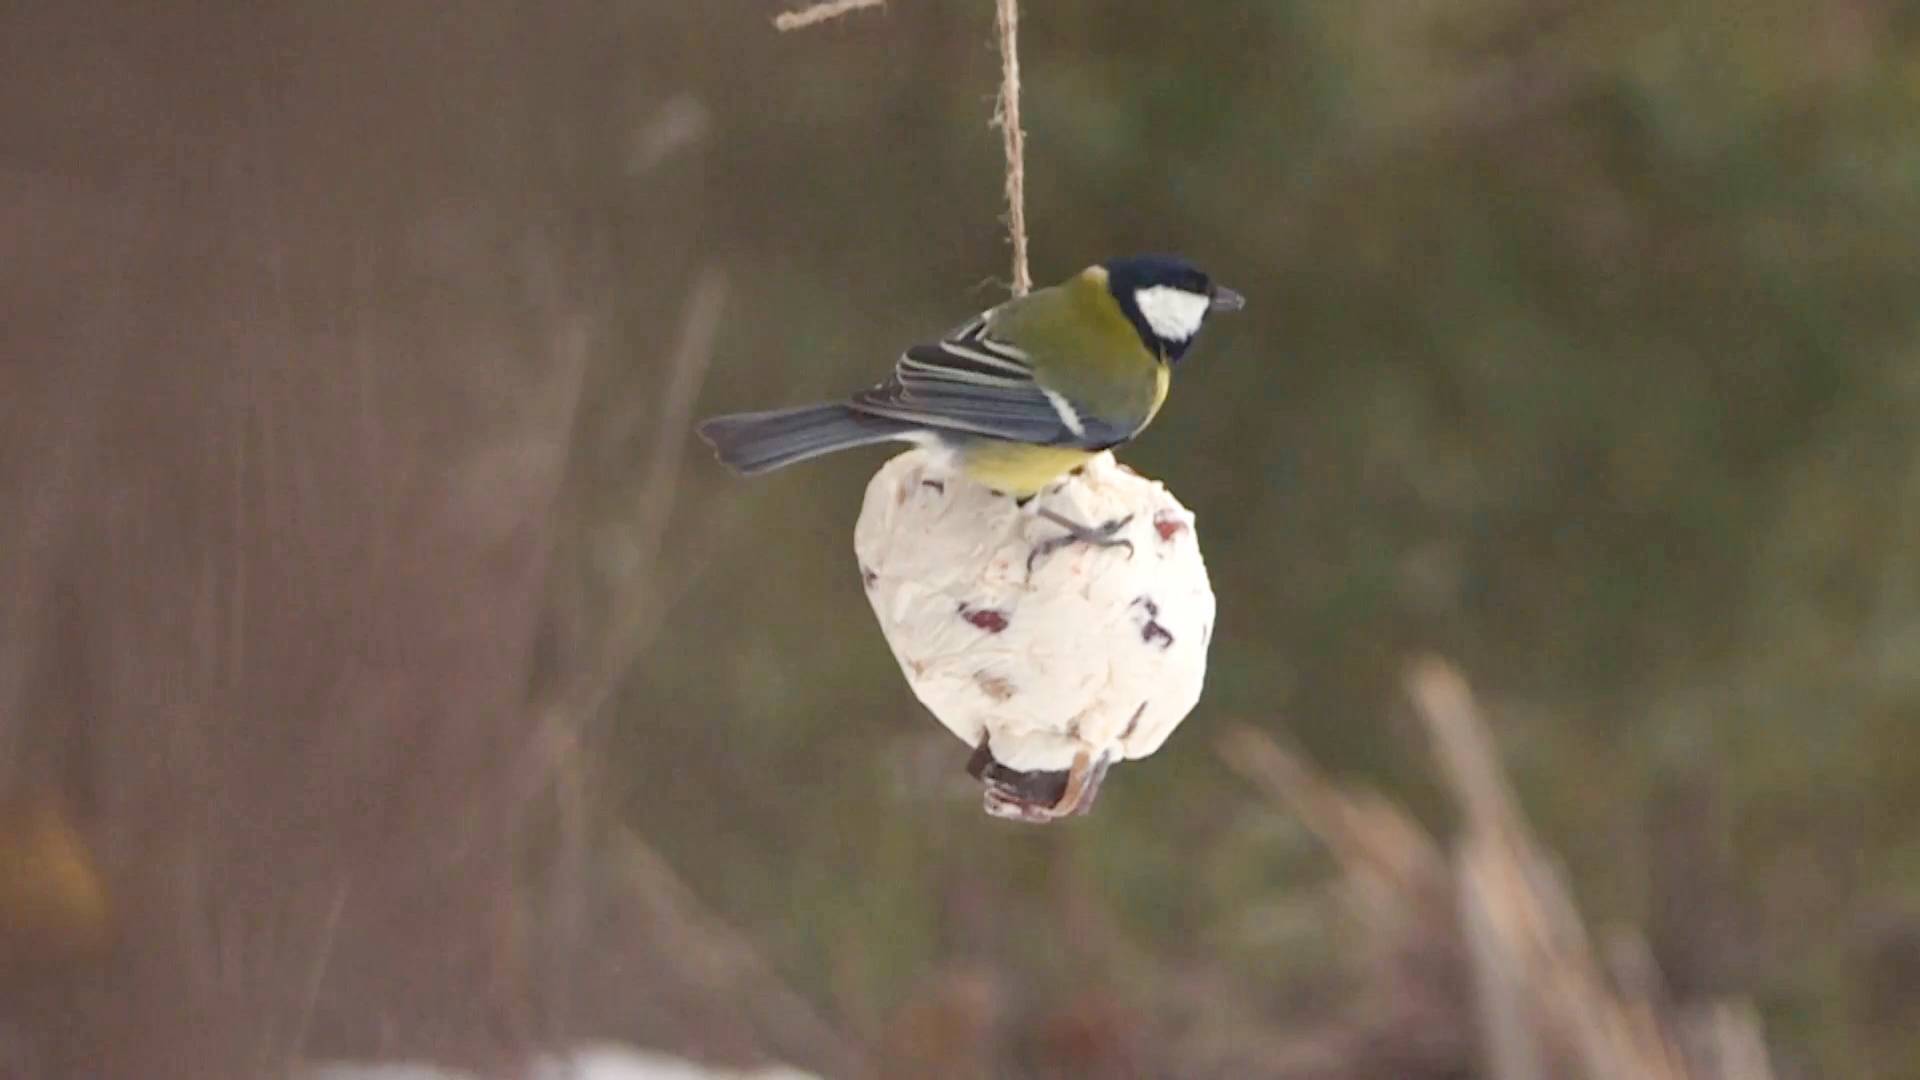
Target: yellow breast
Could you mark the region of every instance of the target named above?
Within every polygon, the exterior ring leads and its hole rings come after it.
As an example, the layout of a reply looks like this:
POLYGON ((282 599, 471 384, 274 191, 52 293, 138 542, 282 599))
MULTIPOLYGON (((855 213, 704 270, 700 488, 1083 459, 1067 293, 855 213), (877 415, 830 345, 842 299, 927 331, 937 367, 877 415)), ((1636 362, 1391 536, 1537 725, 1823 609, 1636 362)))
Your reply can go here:
POLYGON ((1167 398, 1170 386, 1171 365, 1163 360, 1155 365, 1155 383, 1152 403, 1136 434, 1150 424, 1167 398))
POLYGON ((993 489, 1021 498, 1033 495, 1094 456, 1093 452, 1076 448, 1042 446, 982 439, 967 446, 960 453, 961 469, 968 477, 993 489))

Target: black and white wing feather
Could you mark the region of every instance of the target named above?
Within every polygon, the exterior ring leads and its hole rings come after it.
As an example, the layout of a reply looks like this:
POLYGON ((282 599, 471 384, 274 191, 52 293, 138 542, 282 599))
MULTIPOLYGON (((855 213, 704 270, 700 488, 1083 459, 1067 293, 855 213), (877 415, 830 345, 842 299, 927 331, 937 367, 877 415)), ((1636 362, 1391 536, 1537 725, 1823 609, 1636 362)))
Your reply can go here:
POLYGON ((1037 382, 1029 355, 1017 347, 988 336, 985 316, 978 317, 936 342, 914 346, 900 357, 891 380, 854 396, 850 405, 859 412, 944 429, 1027 443, 1098 448, 1117 440, 1101 439, 1105 432, 1092 432, 1069 400, 1037 382))

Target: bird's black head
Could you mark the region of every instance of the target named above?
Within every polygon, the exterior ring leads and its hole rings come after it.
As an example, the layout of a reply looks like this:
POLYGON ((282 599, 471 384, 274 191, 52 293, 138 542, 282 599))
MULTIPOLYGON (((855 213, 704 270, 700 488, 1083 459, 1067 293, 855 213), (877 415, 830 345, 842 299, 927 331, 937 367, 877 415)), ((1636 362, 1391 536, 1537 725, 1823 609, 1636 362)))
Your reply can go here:
POLYGON ((1110 291, 1149 349, 1177 362, 1195 338, 1209 313, 1237 310, 1245 304, 1239 293, 1213 283, 1205 273, 1184 259, 1172 256, 1150 255, 1114 260, 1104 264, 1110 291))

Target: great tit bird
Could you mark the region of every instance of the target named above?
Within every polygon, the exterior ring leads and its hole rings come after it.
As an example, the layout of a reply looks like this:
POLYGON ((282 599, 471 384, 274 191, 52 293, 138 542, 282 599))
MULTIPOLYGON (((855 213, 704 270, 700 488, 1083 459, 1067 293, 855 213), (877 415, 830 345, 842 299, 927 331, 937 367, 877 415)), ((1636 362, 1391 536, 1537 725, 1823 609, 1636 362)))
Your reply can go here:
MULTIPOLYGON (((1244 299, 1180 257, 1142 255, 1090 266, 1062 283, 1015 298, 982 313, 936 342, 912 346, 898 360, 891 378, 840 402, 714 417, 697 428, 724 464, 749 477, 845 448, 889 441, 909 442, 950 451, 963 475, 1024 502, 1099 452, 1130 442, 1152 421, 1168 393, 1171 368, 1181 360, 1211 313, 1241 309, 1244 299)), ((1125 522, 1091 529, 1041 509, 1040 513, 1069 531, 1073 539, 1103 545, 1125 522)))

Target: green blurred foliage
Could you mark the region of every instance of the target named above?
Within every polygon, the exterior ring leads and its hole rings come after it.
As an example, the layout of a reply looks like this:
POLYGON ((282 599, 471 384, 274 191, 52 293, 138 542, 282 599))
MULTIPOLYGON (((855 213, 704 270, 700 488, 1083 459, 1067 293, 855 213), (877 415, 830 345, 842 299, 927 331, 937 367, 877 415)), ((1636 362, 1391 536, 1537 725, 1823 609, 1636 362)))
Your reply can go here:
MULTIPOLYGON (((915 704, 871 620, 850 553, 851 524, 879 452, 851 454, 750 483, 690 457, 665 561, 665 627, 622 692, 612 728, 626 814, 799 984, 852 1017, 883 1017, 931 971, 960 962, 990 966, 1019 1003, 1093 977, 1144 1008, 1157 1008, 1156 973, 1206 966, 1284 1020, 1291 987, 1339 951, 1282 909, 1326 877, 1320 857, 1213 759, 1212 735, 1231 717, 1283 730, 1325 764, 1434 810, 1423 747, 1394 689, 1409 652, 1433 649, 1461 661, 1488 698, 1524 801, 1596 920, 1646 926, 1677 988, 1755 995, 1786 1075, 1895 1075, 1920 1058, 1920 740, 1920 103, 1920 17, 1884 0, 1366 4, 1049 0, 1028 4, 1023 27, 1029 218, 1040 281, 1119 253, 1178 249, 1251 298, 1183 366, 1169 408, 1125 459, 1169 484, 1196 513, 1222 608, 1206 698, 1161 754, 1117 769, 1093 819, 1053 829, 1010 828, 982 817, 955 744, 915 704)), ((670 278, 716 259, 734 283, 703 413, 831 396, 877 378, 900 347, 1001 298, 1007 276, 989 3, 896 2, 796 36, 771 32, 768 3, 698 4, 649 14, 641 99, 697 101, 712 129, 696 151, 643 176, 642 215, 693 237, 615 253, 670 278)), ((625 333, 663 350, 680 296, 636 295, 625 333)))

